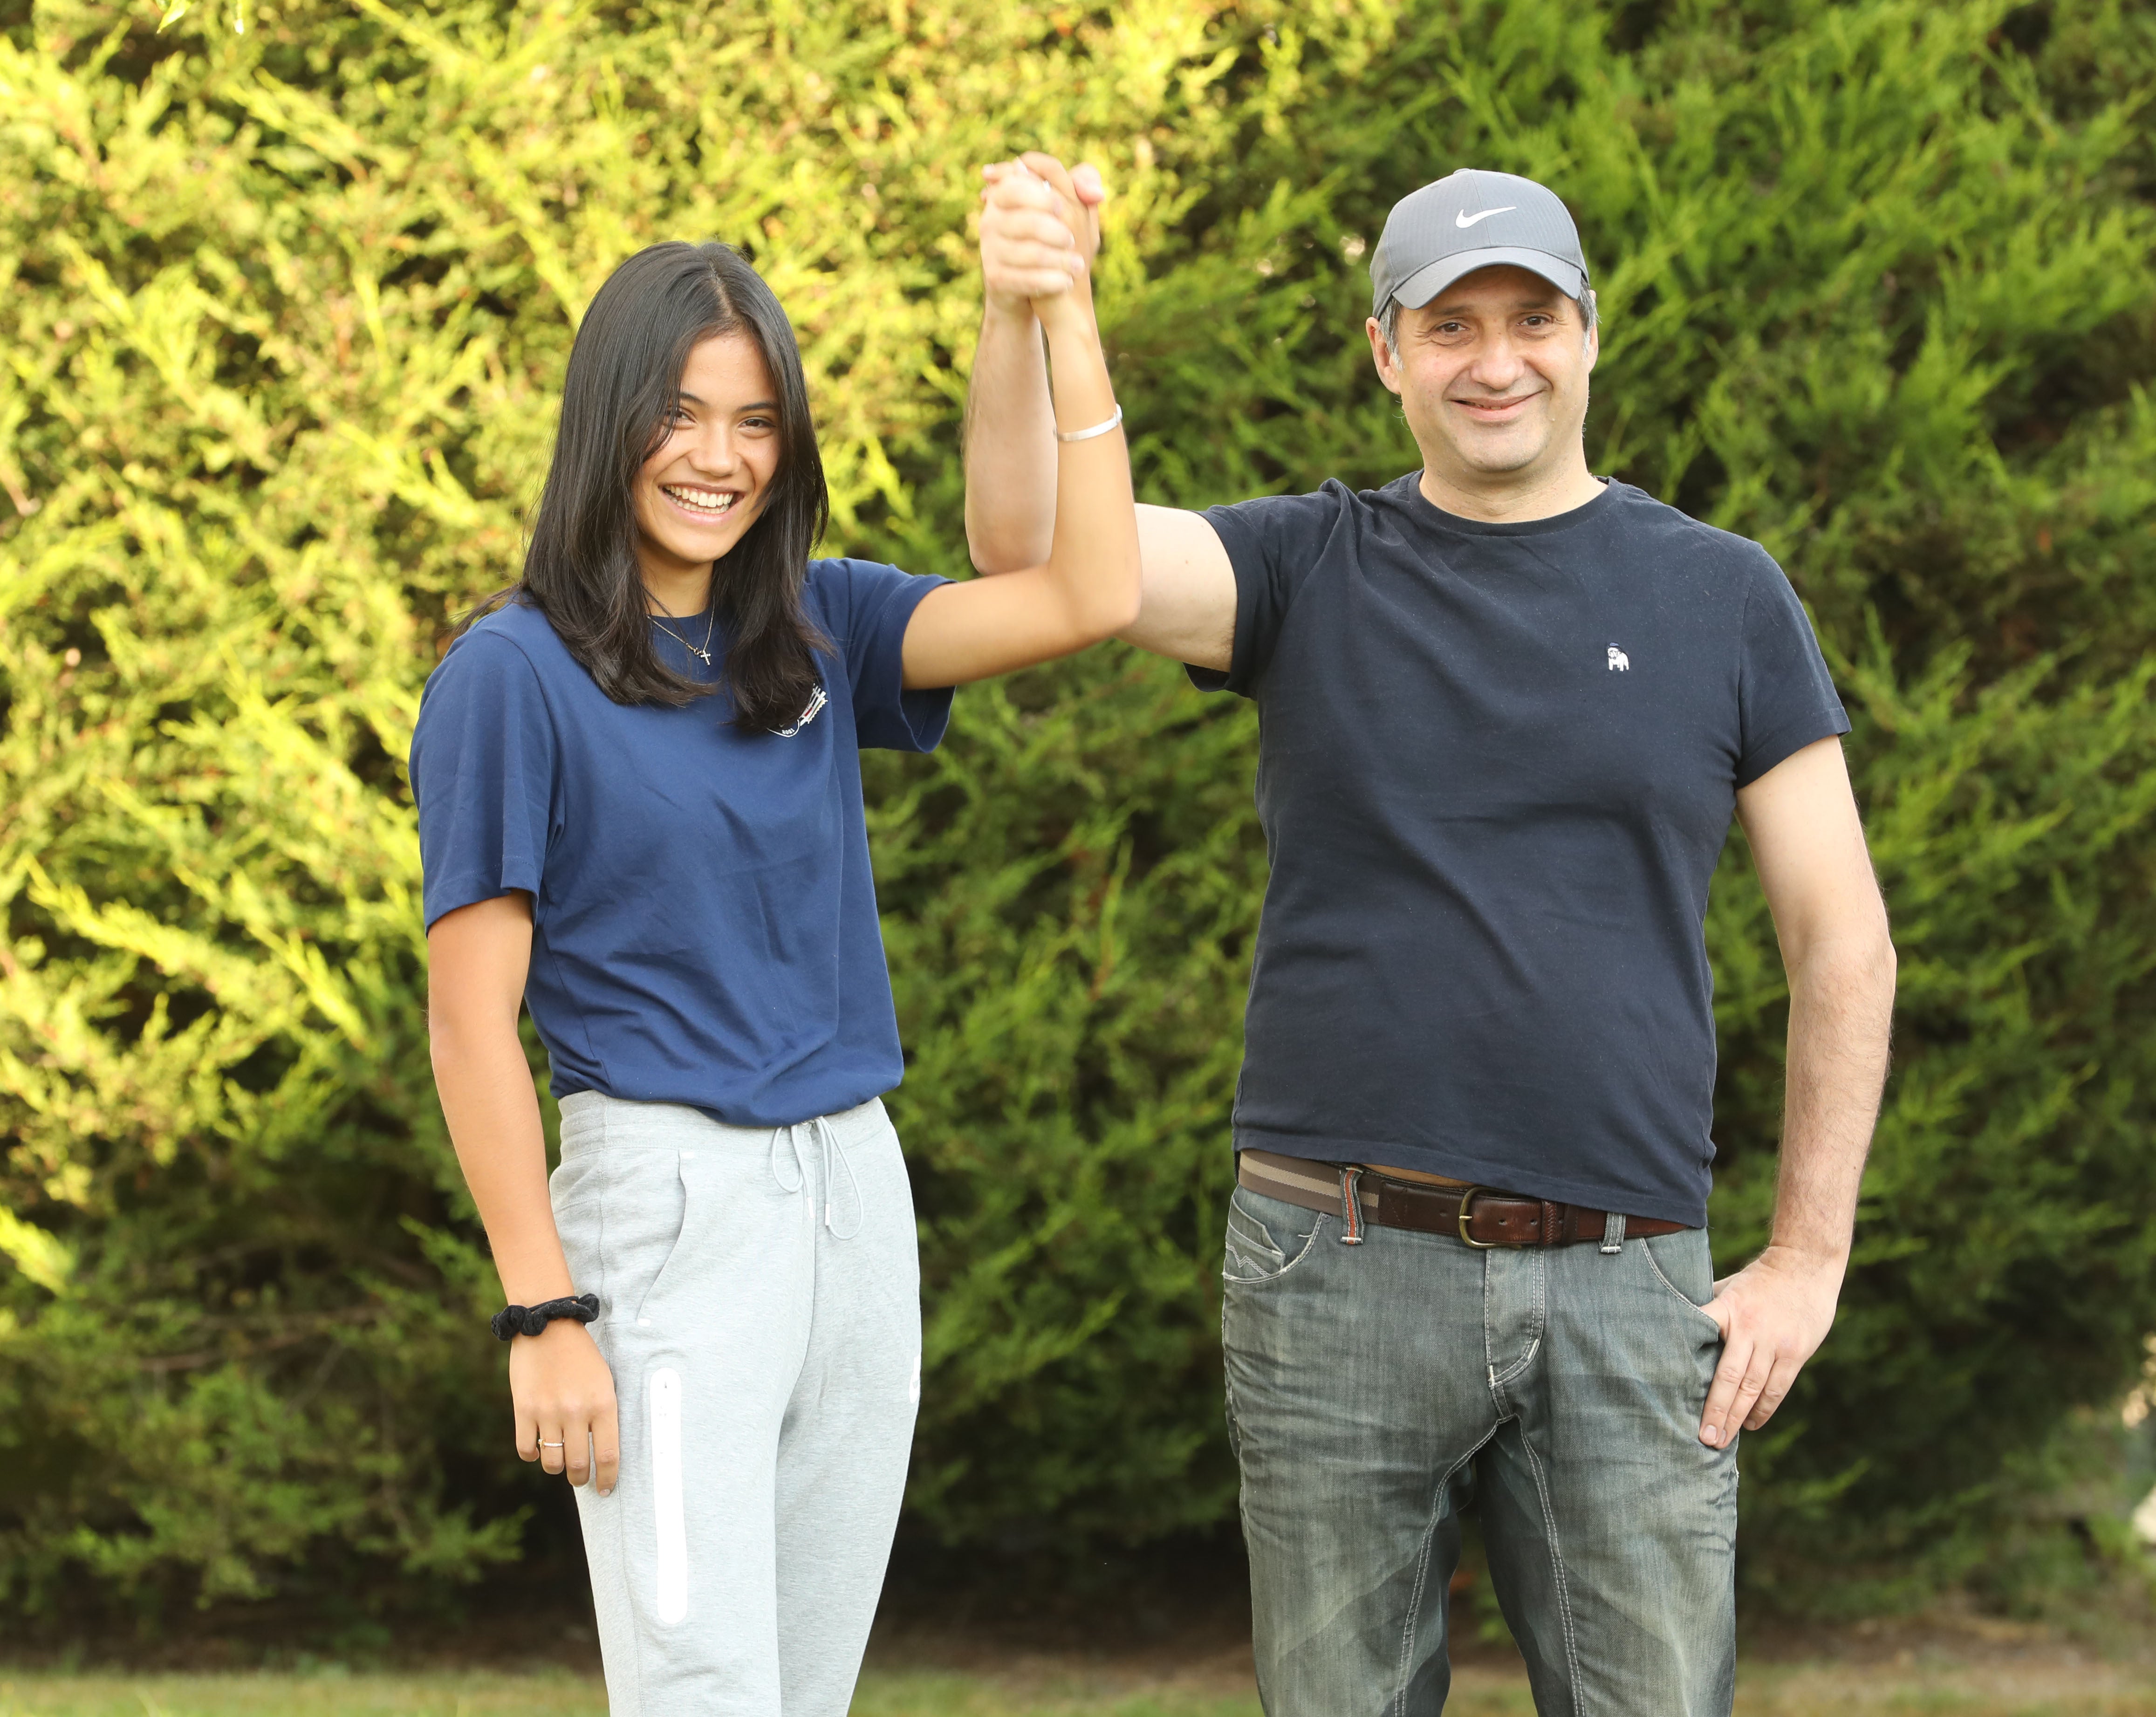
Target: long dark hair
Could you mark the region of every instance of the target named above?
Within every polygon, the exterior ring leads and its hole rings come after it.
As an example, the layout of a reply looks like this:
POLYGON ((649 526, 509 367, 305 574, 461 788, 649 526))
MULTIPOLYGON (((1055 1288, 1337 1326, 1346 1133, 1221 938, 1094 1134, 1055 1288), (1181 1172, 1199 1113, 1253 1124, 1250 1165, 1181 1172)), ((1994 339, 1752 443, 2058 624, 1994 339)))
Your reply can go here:
POLYGON ((644 464, 667 434, 686 362, 694 346, 714 335, 744 334, 758 347, 777 391, 780 458, 762 514, 714 569, 711 599, 727 638, 723 683, 736 705, 735 725, 757 732, 792 726, 819 684, 813 651, 823 644, 802 607, 809 554, 829 522, 829 496, 794 333, 775 296, 751 265, 728 244, 675 242, 649 246, 618 267, 592 301, 576 337, 567 370, 557 442, 519 582, 503 596, 536 606, 605 694, 617 703, 685 705, 721 688, 678 674, 657 656, 638 560, 631 489, 644 464))

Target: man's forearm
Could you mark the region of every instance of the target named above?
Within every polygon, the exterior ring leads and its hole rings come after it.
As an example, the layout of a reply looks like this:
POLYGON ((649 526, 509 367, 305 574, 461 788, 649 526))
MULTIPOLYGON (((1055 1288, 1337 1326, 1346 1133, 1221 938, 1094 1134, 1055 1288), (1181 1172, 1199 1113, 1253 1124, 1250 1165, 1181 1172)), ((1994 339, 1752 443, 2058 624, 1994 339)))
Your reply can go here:
POLYGON ((1014 309, 992 299, 984 315, 968 397, 965 454, 965 517, 970 556, 976 569, 986 574, 1044 564, 1051 552, 1055 522, 1057 466, 1054 415, 1040 331, 1030 308, 1022 303, 1014 309))
POLYGON ((1859 1188, 1887 1069, 1895 974, 1894 951, 1883 935, 1853 946, 1817 950, 1792 973, 1785 1112, 1772 1244, 1820 1259, 1844 1263, 1850 1249, 1859 1188))

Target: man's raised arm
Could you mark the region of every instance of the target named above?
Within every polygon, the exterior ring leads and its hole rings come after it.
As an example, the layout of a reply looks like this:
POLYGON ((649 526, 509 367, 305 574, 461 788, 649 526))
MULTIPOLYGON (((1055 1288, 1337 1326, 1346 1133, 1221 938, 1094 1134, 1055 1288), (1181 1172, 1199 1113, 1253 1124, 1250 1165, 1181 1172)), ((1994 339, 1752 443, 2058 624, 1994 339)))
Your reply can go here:
POLYGON ((1055 426, 1042 337, 1029 300, 1066 290, 1091 293, 1084 269, 1097 246, 1098 175, 1087 167, 1068 177, 1050 156, 987 167, 982 224, 984 310, 968 397, 965 444, 965 520, 970 558, 982 573, 999 573, 1045 562, 1053 536, 1056 486, 1055 426), (1069 194, 1050 181, 1062 177, 1069 194))
MULTIPOLYGON (((968 397, 965 451, 967 535, 972 563, 984 575, 1039 565, 1047 558, 1055 517, 1056 445, 1043 344, 1029 300, 1068 290, 1090 294, 1090 264, 1098 247, 1097 208, 1104 197, 1096 172, 1083 165, 1071 173, 1052 156, 1033 153, 987 167, 981 230, 985 310, 968 397)), ((1236 598, 1233 571, 1219 538, 1202 515, 1141 505, 1137 509, 1144 592, 1139 619, 1117 636, 1142 648, 1203 667, 1227 669, 1232 653, 1236 598)))

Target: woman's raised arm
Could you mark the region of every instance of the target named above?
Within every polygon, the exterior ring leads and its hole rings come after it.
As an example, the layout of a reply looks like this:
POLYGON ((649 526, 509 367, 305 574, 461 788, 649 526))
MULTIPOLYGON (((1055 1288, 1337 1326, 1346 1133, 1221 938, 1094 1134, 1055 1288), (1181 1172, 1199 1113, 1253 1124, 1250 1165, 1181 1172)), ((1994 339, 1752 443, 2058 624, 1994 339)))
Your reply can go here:
POLYGON ((1046 338, 1051 370, 1057 444, 1055 527, 1045 563, 937 589, 918 603, 903 642, 905 683, 910 688, 950 685, 997 675, 1075 652, 1111 636, 1137 620, 1140 598, 1140 553, 1127 450, 1085 278, 1081 274, 1066 290, 1031 300, 1046 338))

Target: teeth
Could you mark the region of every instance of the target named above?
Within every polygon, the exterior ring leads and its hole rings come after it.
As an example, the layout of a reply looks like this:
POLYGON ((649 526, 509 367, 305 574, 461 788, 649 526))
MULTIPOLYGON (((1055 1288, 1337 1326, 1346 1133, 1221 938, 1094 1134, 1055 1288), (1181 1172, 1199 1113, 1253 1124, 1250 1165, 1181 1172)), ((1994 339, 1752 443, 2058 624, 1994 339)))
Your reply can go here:
POLYGON ((736 498, 732 493, 718 493, 663 486, 665 493, 682 504, 695 510, 721 515, 729 510, 736 498))

